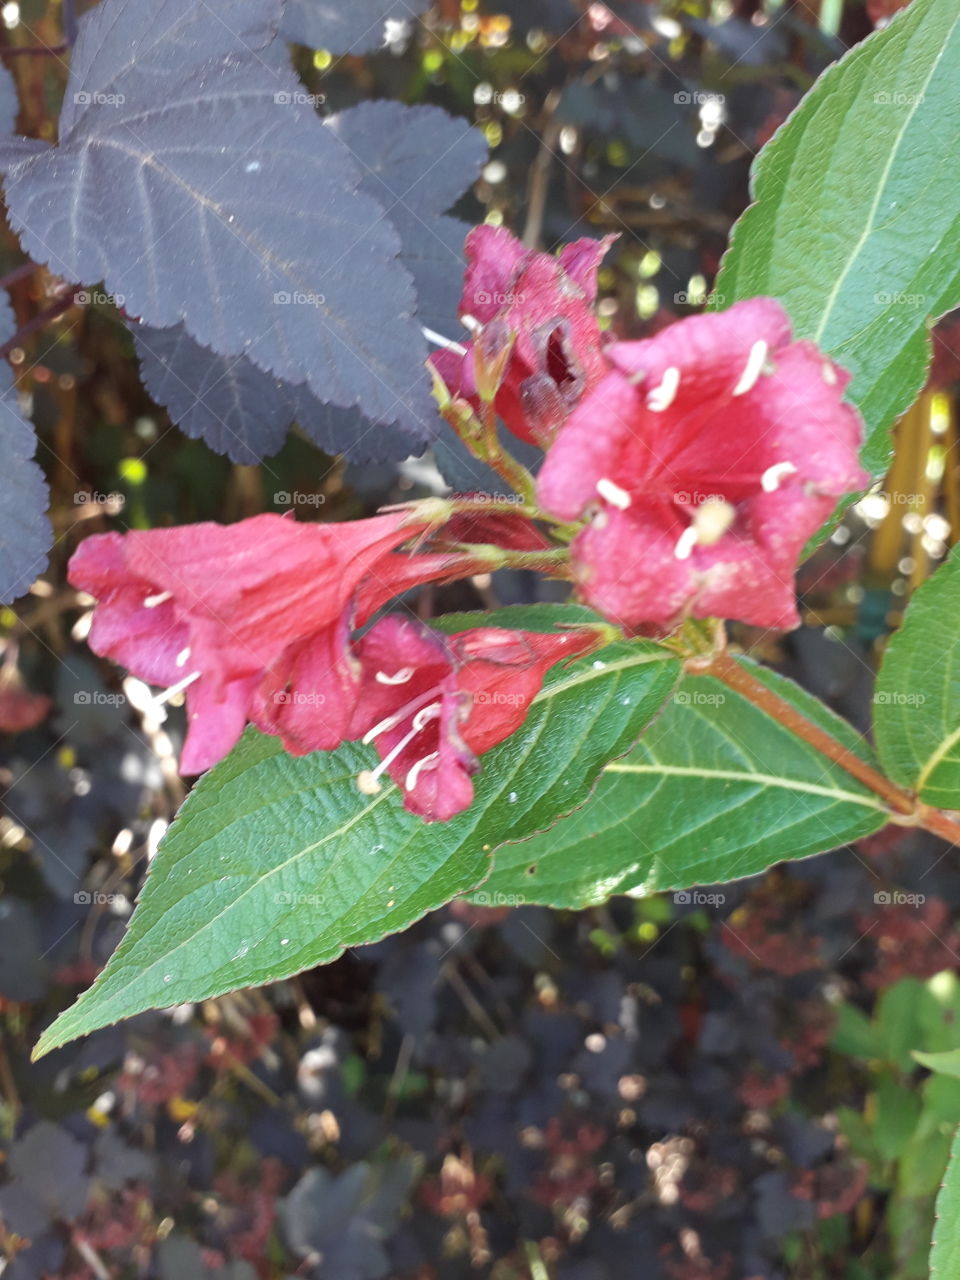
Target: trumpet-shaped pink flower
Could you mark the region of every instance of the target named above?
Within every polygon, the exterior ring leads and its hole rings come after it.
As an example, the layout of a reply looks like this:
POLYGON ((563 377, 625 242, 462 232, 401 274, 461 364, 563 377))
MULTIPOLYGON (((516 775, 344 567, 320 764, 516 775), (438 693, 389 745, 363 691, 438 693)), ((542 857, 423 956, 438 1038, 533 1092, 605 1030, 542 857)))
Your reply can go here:
POLYGON ((478 410, 485 368, 478 369, 477 362, 494 370, 495 409, 514 435, 546 448, 577 402, 603 375, 606 369, 601 349, 601 335, 594 312, 599 264, 615 236, 599 241, 584 239, 569 245, 558 255, 529 251, 505 229, 480 225, 467 236, 466 249, 468 261, 460 312, 476 335, 468 344, 465 356, 447 349, 434 354, 431 360, 451 393, 467 400, 478 410))
POLYGON ((359 692, 348 735, 376 745, 382 763, 360 779, 361 787, 372 793, 379 789, 379 777, 386 771, 403 790, 405 808, 431 821, 445 821, 469 806, 473 796, 472 776, 479 767, 479 757, 515 732, 525 720, 547 670, 558 661, 575 657, 600 643, 598 630, 546 634, 490 628, 480 628, 445 636, 413 620, 393 615, 379 620, 357 644, 357 658, 360 665, 359 692))
POLYGON ((615 343, 606 349, 609 372, 581 401, 558 436, 541 471, 538 488, 542 507, 563 520, 593 516, 572 546, 582 599, 623 626, 669 625, 687 615, 734 618, 761 626, 788 628, 798 625, 793 578, 802 548, 833 511, 838 498, 870 483, 856 457, 862 434, 859 416, 842 398, 849 376, 808 341, 792 341, 788 318, 775 300, 754 298, 722 312, 683 319, 649 340, 615 343))
MULTIPOLYGON (((98 598, 88 643, 97 653, 112 658, 148 683, 186 690, 189 729, 180 764, 184 774, 201 773, 228 752, 241 733, 263 683, 282 689, 297 664, 296 647, 319 636, 328 647, 355 594, 373 577, 382 603, 391 593, 393 549, 429 526, 429 522, 405 510, 370 519, 338 524, 306 524, 268 513, 227 527, 211 523, 169 529, 93 536, 82 543, 70 561, 69 576, 72 585, 98 598)), ((317 718, 331 717, 330 738, 336 737, 342 725, 331 703, 315 707, 317 718)))

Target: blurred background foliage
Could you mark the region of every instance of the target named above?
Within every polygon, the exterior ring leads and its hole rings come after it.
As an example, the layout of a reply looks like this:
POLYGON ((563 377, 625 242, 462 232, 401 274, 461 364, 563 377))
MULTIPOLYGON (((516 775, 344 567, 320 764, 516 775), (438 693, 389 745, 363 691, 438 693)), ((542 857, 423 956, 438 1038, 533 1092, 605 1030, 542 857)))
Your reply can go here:
MULTIPOLYGON (((9 1280, 314 1276, 319 1280, 628 1280, 883 1280, 924 1276, 936 1189, 960 1110, 960 1081, 928 1072, 912 1054, 960 1046, 960 884, 955 861, 933 837, 895 827, 852 847, 716 890, 720 903, 656 897, 577 913, 454 904, 407 932, 273 988, 138 1018, 29 1066, 37 1032, 89 982, 120 937, 147 864, 184 794, 175 767, 183 714, 84 649, 89 610, 64 581, 66 559, 87 532, 237 518, 283 507, 279 493, 312 494, 300 518, 345 519, 443 484, 431 458, 392 467, 346 467, 295 436, 261 467, 239 467, 179 433, 143 392, 128 332, 107 305, 77 305, 59 281, 23 263, 12 235, 2 234, 0 262, 22 330, 7 353, 38 427, 57 537, 51 568, 17 606, 0 612, 0 1268, 9 1280)), ((622 336, 641 336, 704 305, 732 222, 747 203, 749 163, 825 66, 903 5, 887 0, 662 0, 440 0, 418 20, 390 25, 388 47, 363 59, 296 48, 299 74, 330 112, 374 96, 433 103, 477 123, 491 158, 459 215, 506 225, 537 247, 618 232, 601 277, 601 319, 622 336)), ((929 387, 900 425, 889 479, 860 503, 800 575, 805 626, 785 639, 741 629, 736 638, 865 728, 877 656, 912 589, 933 570, 960 526, 955 405, 960 328, 949 318, 938 327, 929 387)), ((65 79, 62 10, 57 0, 10 0, 0 8, 4 57, 19 82, 22 132, 51 138, 65 79)), ((475 582, 469 602, 424 594, 411 602, 424 617, 446 605, 523 599, 532 585, 518 576, 475 582)))

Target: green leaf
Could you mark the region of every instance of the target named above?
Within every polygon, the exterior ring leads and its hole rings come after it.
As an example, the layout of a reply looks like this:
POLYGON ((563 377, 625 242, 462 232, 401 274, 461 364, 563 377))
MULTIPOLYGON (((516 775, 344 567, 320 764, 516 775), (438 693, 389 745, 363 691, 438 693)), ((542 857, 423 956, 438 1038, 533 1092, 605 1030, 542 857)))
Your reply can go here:
POLYGON ((874 1127, 876 1148, 881 1158, 885 1160, 895 1160, 899 1158, 911 1138, 921 1110, 921 1099, 915 1090, 894 1080, 888 1074, 879 1080, 875 1096, 876 1108, 874 1127))
POLYGON ((957 0, 914 0, 908 9, 826 71, 760 155, 752 173, 754 203, 737 222, 715 286, 718 306, 761 294, 782 300, 800 337, 812 339, 855 376, 849 393, 868 425, 863 464, 877 477, 885 471, 890 452, 889 425, 920 393, 929 359, 928 322, 960 302, 960 189, 952 177, 960 142, 960 38, 957 0))
POLYGON ((278 740, 249 730, 232 754, 197 784, 160 846, 126 935, 97 981, 42 1036, 37 1054, 144 1009, 200 1000, 240 987, 277 980, 336 957, 348 946, 370 942, 405 926, 484 879, 493 847, 545 828, 584 799, 606 762, 628 750, 677 681, 679 661, 647 641, 616 644, 576 663, 553 668, 522 729, 485 756, 473 806, 451 822, 428 824, 404 811, 398 789, 389 784, 374 798, 358 793, 355 775, 376 763, 375 749, 356 744, 299 758, 287 756, 278 740))
POLYGON ((913 1068, 911 1052, 922 1036, 921 1023, 921 1013, 925 1000, 925 990, 923 984, 915 978, 906 977, 881 991, 875 1006, 874 1018, 882 1044, 882 1056, 905 1073, 913 1068))
POLYGON ((960 549, 955 548, 946 562, 913 596, 900 629, 890 640, 878 678, 874 698, 875 730, 878 754, 890 778, 919 793, 922 800, 935 807, 950 809, 960 807, 960 627, 960 549))
MULTIPOLYGON (((615 893, 644 894, 749 876, 776 862, 821 852, 882 828, 888 814, 882 802, 858 782, 737 693, 709 677, 687 677, 633 752, 609 766, 588 803, 545 835, 500 849, 483 893, 568 908, 598 903, 615 893)), ((749 671, 866 761, 872 760, 870 749, 851 728, 790 682, 748 662, 749 671)))
POLYGON ((844 1003, 837 1009, 837 1021, 830 1039, 830 1048, 847 1056, 861 1058, 867 1060, 880 1058, 884 1049, 878 1029, 873 1021, 857 1006, 850 1003, 844 1003))
POLYGON ((930 1273, 932 1280, 953 1280, 960 1275, 960 1129, 954 1138, 949 1161, 943 1183, 936 1202, 936 1222, 930 1259, 930 1273))
POLYGON ((960 1079, 960 1049, 954 1049, 947 1051, 929 1053, 914 1051, 912 1055, 915 1060, 932 1071, 960 1079))

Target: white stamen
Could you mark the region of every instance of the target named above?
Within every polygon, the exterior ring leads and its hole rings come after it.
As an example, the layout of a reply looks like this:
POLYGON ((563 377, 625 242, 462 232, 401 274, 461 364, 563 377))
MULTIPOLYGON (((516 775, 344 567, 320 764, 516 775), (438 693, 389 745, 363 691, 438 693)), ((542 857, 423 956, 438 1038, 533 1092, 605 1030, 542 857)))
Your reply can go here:
POLYGON ((414 717, 412 723, 414 729, 418 732, 424 728, 430 721, 439 717, 441 713, 441 703, 437 702, 421 709, 414 717))
POLYGON ((649 391, 646 401, 647 407, 653 412, 662 412, 669 408, 676 396, 680 383, 681 375, 678 367, 672 366, 666 369, 660 384, 649 391))
POLYGON ((765 493, 773 493, 779 489, 782 479, 797 472, 797 467, 789 461, 784 461, 773 465, 766 469, 761 477, 761 487, 765 493))
POLYGON ((632 502, 630 495, 613 481, 605 477, 597 481, 596 490, 600 497, 612 505, 622 510, 628 509, 632 502))
POLYGON ((676 559, 683 560, 690 558, 693 550, 698 544, 698 535, 696 529, 692 523, 683 532, 680 536, 676 544, 674 554, 676 559))
POLYGON ((175 660, 175 665, 179 668, 183 667, 189 658, 191 651, 190 645, 179 652, 175 660))
MULTIPOLYGON (((370 774, 371 781, 377 781, 409 743, 425 728, 425 723, 417 723, 424 712, 420 712, 414 719, 411 729, 387 754, 370 774)), ((436 712, 433 708, 426 708, 425 710, 436 712)), ((439 703, 435 707, 439 710, 439 703)))
POLYGON ((421 326, 421 331, 428 341, 441 348, 463 356, 467 355, 467 349, 461 344, 457 342, 446 338, 442 335, 425 326, 421 326))
POLYGON ((821 364, 821 371, 823 379, 828 385, 835 386, 838 382, 836 371, 833 365, 826 361, 821 364))
POLYGON ((197 671, 188 675, 175 684, 156 696, 152 701, 154 706, 161 706, 167 702, 194 682, 199 679, 202 673, 197 671))
POLYGON ((435 752, 428 755, 415 763, 408 772, 404 780, 404 790, 408 791, 412 791, 416 786, 420 773, 423 769, 439 759, 439 753, 435 752))
POLYGON ((143 602, 144 608, 155 608, 172 598, 172 592, 167 591, 146 597, 143 602))
POLYGON ((701 546, 716 545, 736 520, 736 508, 730 503, 720 498, 712 498, 700 505, 695 512, 693 519, 693 527, 696 531, 697 544, 701 546))
POLYGON ((382 787, 370 770, 363 770, 357 775, 356 782, 357 787, 361 794, 372 796, 379 794, 382 790, 382 787))
POLYGON ((763 370, 768 351, 768 344, 762 340, 758 340, 752 345, 747 363, 739 380, 733 390, 732 396, 740 396, 751 390, 758 380, 763 370))
POLYGON ((379 671, 375 673, 375 680, 379 683, 386 685, 398 685, 406 683, 411 679, 414 673, 414 668, 404 668, 392 675, 379 671))
POLYGON ((460 316, 461 323, 472 333, 477 334, 481 332, 483 328, 483 324, 475 317, 469 314, 465 314, 460 316))
POLYGON ((409 714, 440 691, 440 687, 436 686, 408 702, 395 713, 385 718, 369 730, 361 740, 364 745, 369 745, 382 733, 394 728, 409 714))

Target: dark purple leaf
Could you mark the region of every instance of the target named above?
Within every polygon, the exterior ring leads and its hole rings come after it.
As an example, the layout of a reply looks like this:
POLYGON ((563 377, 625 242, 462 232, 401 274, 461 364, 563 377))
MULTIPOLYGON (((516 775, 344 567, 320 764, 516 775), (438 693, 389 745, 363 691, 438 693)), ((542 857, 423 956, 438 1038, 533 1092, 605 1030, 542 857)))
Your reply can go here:
POLYGON ((397 259, 398 239, 376 201, 357 189, 360 176, 348 153, 316 114, 292 71, 275 56, 250 52, 249 32, 257 43, 270 33, 260 6, 233 0, 234 22, 196 0, 171 0, 148 15, 138 0, 106 0, 85 19, 68 86, 60 146, 39 151, 0 148, 11 221, 31 255, 71 281, 101 281, 127 311, 160 328, 183 322, 194 339, 226 356, 247 355, 257 366, 294 385, 306 382, 325 401, 347 408, 357 405, 375 422, 398 422, 415 437, 433 413, 423 364, 427 347, 414 321, 413 282, 397 259))

